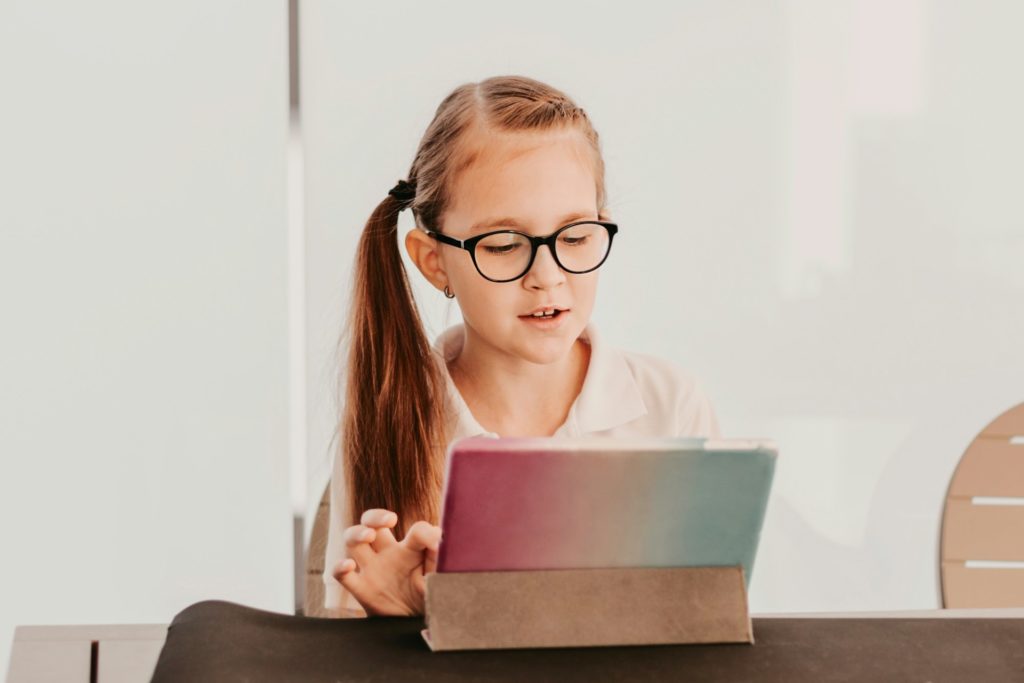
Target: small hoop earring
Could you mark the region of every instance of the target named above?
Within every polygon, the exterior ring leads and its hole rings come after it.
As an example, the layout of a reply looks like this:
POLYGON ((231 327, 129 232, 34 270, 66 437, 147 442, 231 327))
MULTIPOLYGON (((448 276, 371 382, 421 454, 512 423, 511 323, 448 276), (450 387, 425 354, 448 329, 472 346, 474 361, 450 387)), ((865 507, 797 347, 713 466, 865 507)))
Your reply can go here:
POLYGON ((446 297, 450 299, 455 297, 454 293, 450 292, 448 285, 445 285, 444 290, 443 290, 446 297))

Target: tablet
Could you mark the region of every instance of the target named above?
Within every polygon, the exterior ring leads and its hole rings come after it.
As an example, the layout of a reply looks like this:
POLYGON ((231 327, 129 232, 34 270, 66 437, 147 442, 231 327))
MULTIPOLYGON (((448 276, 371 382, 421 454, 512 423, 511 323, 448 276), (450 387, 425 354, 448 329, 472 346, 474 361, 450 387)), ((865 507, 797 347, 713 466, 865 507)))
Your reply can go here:
POLYGON ((442 534, 437 572, 628 567, 742 566, 749 587, 778 450, 771 440, 680 438, 541 437, 521 438, 464 437, 448 447, 441 517, 442 534))

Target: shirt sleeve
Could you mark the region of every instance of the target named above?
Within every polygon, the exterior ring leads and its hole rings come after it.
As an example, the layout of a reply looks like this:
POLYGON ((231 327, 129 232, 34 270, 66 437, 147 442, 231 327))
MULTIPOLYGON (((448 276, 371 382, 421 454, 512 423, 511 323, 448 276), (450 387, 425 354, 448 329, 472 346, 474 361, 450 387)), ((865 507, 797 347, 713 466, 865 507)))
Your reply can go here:
POLYGON ((702 383, 692 378, 688 378, 683 384, 678 410, 679 419, 676 436, 687 436, 711 438, 721 438, 721 432, 719 422, 715 411, 702 383))
POLYGON ((348 525, 346 520, 347 498, 340 451, 336 451, 332 468, 332 474, 330 482, 330 495, 328 535, 326 546, 323 579, 324 587, 324 606, 330 616, 349 617, 365 617, 366 613, 356 598, 333 576, 333 569, 339 562, 348 557, 342 535, 348 525))

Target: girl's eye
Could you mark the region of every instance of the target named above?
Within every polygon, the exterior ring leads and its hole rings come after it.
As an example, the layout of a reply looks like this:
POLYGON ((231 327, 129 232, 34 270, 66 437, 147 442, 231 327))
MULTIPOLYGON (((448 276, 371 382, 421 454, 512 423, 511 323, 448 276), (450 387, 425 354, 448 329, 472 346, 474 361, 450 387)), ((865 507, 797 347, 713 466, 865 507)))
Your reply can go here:
POLYGON ((563 238, 562 242, 569 246, 576 246, 581 245, 586 243, 588 237, 584 236, 585 237, 573 238, 563 238))
POLYGON ((491 246, 483 245, 485 250, 488 254, 501 255, 508 254, 517 249, 522 245, 514 243, 501 246, 491 246))

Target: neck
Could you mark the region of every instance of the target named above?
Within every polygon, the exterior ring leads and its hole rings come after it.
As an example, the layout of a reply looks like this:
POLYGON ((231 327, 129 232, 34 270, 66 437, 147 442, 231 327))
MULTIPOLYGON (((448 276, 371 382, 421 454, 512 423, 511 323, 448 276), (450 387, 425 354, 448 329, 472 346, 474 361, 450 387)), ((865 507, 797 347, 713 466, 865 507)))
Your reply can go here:
POLYGON ((563 424, 581 388, 588 369, 590 354, 590 345, 577 338, 563 358, 547 364, 540 364, 510 355, 490 345, 466 326, 464 345, 459 355, 449 363, 449 373, 470 410, 483 427, 502 436, 550 436, 563 424))

